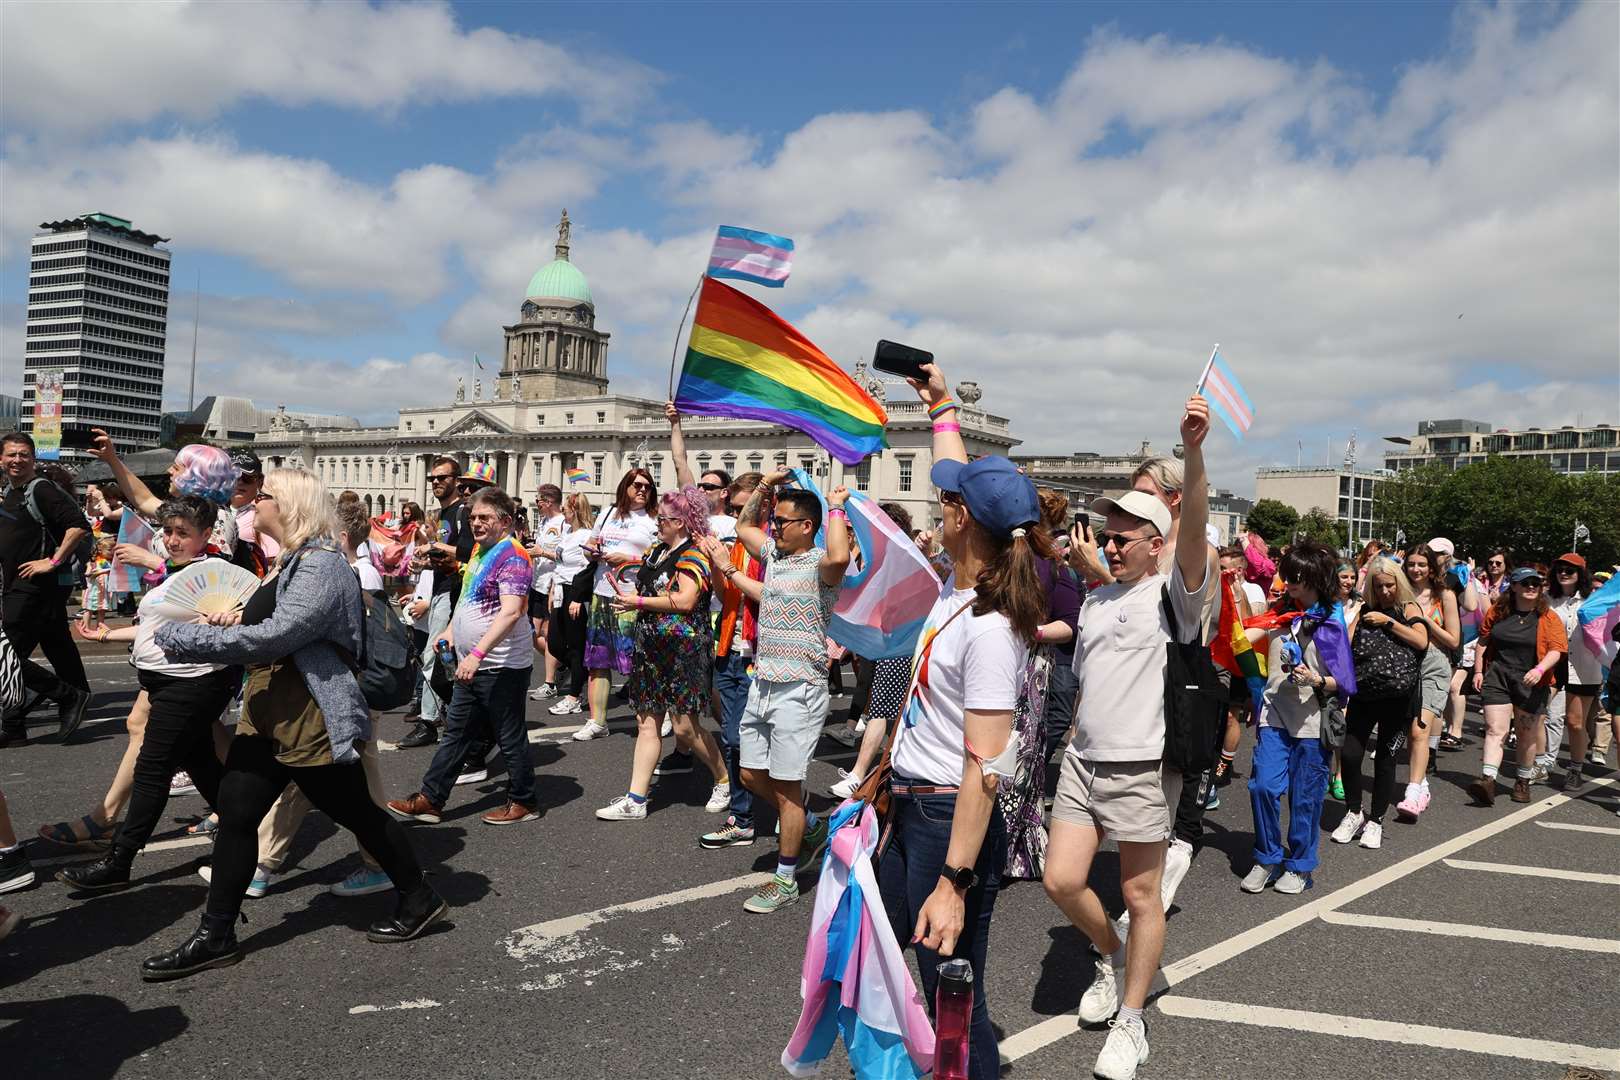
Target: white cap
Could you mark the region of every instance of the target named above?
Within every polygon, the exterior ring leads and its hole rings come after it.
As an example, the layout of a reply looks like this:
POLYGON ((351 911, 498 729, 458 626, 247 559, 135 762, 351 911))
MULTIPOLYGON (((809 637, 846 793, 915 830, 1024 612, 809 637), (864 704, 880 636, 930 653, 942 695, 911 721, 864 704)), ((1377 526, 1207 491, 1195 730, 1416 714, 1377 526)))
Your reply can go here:
POLYGON ((1132 490, 1116 498, 1104 497, 1094 500, 1090 505, 1091 511, 1106 515, 1110 512, 1116 511, 1153 523, 1161 536, 1167 536, 1172 524, 1169 508, 1158 498, 1144 492, 1132 490))
POLYGON ((1437 537, 1428 541, 1428 546, 1435 551, 1452 558, 1455 554, 1455 549, 1452 541, 1447 538, 1441 537, 1437 537))
POLYGON ((1212 523, 1206 523, 1206 537, 1209 544, 1213 547, 1219 548, 1221 545, 1221 536, 1218 527, 1212 523))

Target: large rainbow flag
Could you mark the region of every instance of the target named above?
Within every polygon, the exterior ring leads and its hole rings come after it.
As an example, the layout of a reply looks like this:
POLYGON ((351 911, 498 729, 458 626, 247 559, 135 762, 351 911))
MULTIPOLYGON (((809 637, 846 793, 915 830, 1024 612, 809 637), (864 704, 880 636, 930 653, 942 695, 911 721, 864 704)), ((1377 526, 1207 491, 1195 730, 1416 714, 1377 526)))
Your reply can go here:
POLYGON ((1261 706, 1266 683, 1266 661, 1264 656, 1253 648, 1246 635, 1243 621, 1239 616, 1235 589, 1240 575, 1237 571, 1222 572, 1218 631, 1211 643, 1212 658, 1220 667, 1245 680, 1250 690, 1256 716, 1261 706))
POLYGON ((804 336, 762 304, 715 278, 704 278, 675 403, 682 413, 766 421, 805 433, 846 465, 858 465, 864 458, 886 447, 886 412, 862 387, 804 336))

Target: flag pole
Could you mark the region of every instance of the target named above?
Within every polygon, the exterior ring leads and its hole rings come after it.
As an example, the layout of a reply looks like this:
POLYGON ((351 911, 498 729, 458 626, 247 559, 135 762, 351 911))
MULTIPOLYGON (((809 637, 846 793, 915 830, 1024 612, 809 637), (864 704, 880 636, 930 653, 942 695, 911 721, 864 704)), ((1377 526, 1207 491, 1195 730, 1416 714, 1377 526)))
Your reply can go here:
POLYGON ((1203 389, 1213 365, 1214 360, 1218 354, 1219 344, 1217 343, 1213 348, 1209 358, 1195 387, 1194 394, 1200 394, 1203 389))
POLYGON ((687 317, 691 310, 695 297, 707 274, 700 276, 690 295, 685 309, 678 325, 672 352, 669 380, 669 399, 673 400, 675 396, 675 370, 679 351, 681 334, 687 317))

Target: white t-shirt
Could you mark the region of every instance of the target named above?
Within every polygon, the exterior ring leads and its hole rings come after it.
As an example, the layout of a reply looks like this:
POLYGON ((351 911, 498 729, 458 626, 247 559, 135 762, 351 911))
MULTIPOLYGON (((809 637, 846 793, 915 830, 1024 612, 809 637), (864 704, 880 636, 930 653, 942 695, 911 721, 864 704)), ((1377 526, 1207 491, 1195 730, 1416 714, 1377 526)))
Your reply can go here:
MULTIPOLYGON (((906 704, 892 750, 892 764, 897 773, 932 784, 951 786, 961 783, 965 740, 965 710, 990 711, 1012 710, 1016 704, 1028 649, 999 612, 976 617, 970 609, 951 617, 973 601, 975 589, 954 589, 954 576, 946 585, 925 622, 913 661, 914 667, 928 642, 932 639, 915 698, 906 704)), ((1002 750, 998 747, 974 747, 982 755, 1002 750)))
MULTIPOLYGON (((557 548, 562 537, 568 530, 565 517, 559 512, 543 521, 535 528, 534 541, 538 547, 549 550, 557 548)), ((533 591, 544 594, 550 592, 557 564, 555 560, 541 556, 535 556, 532 561, 534 570, 533 591)))
POLYGON ((383 591, 385 587, 380 573, 367 556, 357 552, 357 559, 351 563, 352 568, 356 571, 362 590, 373 592, 383 591))
POLYGON ((553 605, 561 604, 565 588, 585 569, 589 562, 583 545, 595 536, 589 529, 575 529, 562 534, 557 543, 559 554, 552 577, 551 598, 553 605))
POLYGON ((189 622, 194 618, 194 614, 178 609, 164 607, 164 601, 172 578, 168 578, 144 594, 138 608, 137 634, 132 645, 131 660, 138 669, 177 677, 189 678, 207 675, 225 666, 216 664, 171 662, 154 640, 157 629, 171 622, 189 622))
POLYGON ((1258 614, 1267 609, 1266 592, 1258 585, 1243 579, 1240 583, 1242 587, 1244 597, 1252 614, 1258 614))
MULTIPOLYGON (((598 519, 595 532, 601 541, 601 548, 604 555, 618 554, 630 556, 639 560, 658 538, 656 521, 643 510, 634 510, 624 516, 619 516, 609 506, 598 519)), ((610 567, 604 558, 598 563, 593 590, 593 595, 611 598, 617 594, 607 577, 610 567)))
POLYGON ((1188 592, 1178 563, 1173 563, 1171 573, 1148 575, 1131 584, 1115 583, 1089 591, 1080 612, 1073 668, 1078 680, 1079 708, 1075 734, 1067 751, 1091 762, 1159 761, 1164 753, 1164 677, 1171 634, 1161 602, 1167 584, 1181 642, 1201 640, 1201 615, 1215 575, 1207 570, 1197 592, 1188 592))
POLYGON ((737 536, 737 517, 725 514, 711 514, 708 518, 710 533, 723 542, 729 543, 735 540, 737 536))

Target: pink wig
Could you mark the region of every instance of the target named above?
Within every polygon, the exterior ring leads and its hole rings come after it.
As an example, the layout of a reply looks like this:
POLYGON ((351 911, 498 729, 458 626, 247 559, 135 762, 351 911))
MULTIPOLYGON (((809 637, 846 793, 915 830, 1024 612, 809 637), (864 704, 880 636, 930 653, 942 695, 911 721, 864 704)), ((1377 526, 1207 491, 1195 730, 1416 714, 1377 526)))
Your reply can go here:
POLYGON ((666 492, 659 501, 659 510, 662 515, 678 519, 690 538, 696 539, 709 534, 709 502, 705 492, 693 485, 688 485, 677 490, 666 492))
POLYGON ((173 479, 170 488, 177 494, 198 496, 220 505, 229 504, 241 471, 231 460, 229 453, 222 449, 204 444, 190 444, 180 449, 175 460, 180 469, 173 479))

